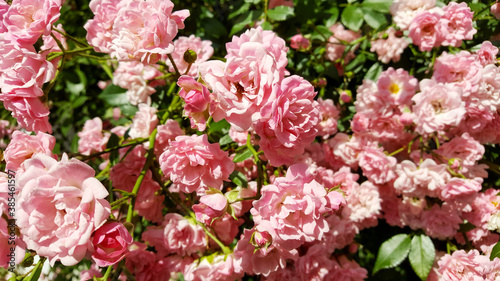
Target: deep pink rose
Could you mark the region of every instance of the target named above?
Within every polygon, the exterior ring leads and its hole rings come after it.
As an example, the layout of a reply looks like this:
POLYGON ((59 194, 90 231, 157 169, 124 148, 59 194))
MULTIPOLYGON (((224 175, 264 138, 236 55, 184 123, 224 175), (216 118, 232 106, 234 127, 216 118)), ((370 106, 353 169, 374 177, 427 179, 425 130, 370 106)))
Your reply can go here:
POLYGON ((93 242, 95 249, 92 255, 92 258, 99 267, 103 267, 115 264, 126 256, 129 251, 127 246, 133 242, 132 237, 124 226, 124 225, 118 222, 113 222, 105 224, 95 231, 93 238, 93 242))

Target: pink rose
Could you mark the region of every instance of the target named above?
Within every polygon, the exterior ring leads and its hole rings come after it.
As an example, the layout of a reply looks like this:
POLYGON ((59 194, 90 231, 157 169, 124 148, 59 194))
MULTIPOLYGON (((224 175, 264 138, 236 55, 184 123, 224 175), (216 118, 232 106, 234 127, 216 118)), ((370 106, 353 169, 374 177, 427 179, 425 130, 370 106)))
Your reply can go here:
POLYGON ((134 117, 132 121, 133 123, 130 130, 129 134, 131 138, 148 138, 153 131, 156 127, 159 121, 157 115, 156 116, 157 109, 146 104, 139 104, 139 109, 134 117))
POLYGON ((276 99, 262 108, 260 113, 261 117, 254 125, 255 131, 261 138, 259 145, 270 162, 270 164, 277 167, 285 164, 289 165, 293 163, 294 158, 303 154, 305 147, 309 146, 314 140, 317 134, 318 130, 317 126, 320 121, 320 107, 317 101, 313 99, 316 94, 312 85, 300 76, 294 75, 282 80, 280 88, 276 87, 277 90, 276 99))
POLYGON ((192 128, 196 128, 201 131, 205 130, 207 120, 209 116, 208 108, 210 101, 210 93, 208 89, 202 84, 198 82, 193 78, 189 76, 183 75, 178 80, 177 84, 181 89, 178 95, 185 101, 184 110, 184 114, 190 117, 191 125, 192 128))
POLYGON ((493 4, 490 9, 491 14, 497 19, 500 19, 500 3, 497 2, 493 4))
MULTIPOLYGON (((202 40, 194 35, 190 35, 189 37, 179 36, 173 43, 175 48, 173 53, 171 55, 181 75, 187 75, 191 77, 198 77, 198 68, 199 64, 208 60, 213 54, 214 50, 212 46, 212 42, 208 40, 202 40), (196 60, 192 63, 188 72, 189 63, 184 59, 184 55, 187 50, 193 51, 197 56, 196 60)), ((167 63, 170 72, 176 72, 169 59, 167 63)))
POLYGON ((412 40, 415 45, 419 46, 420 51, 430 51, 434 47, 440 46, 445 37, 447 32, 446 27, 441 24, 440 21, 441 16, 438 14, 426 11, 421 13, 414 18, 409 28, 409 36, 412 40))
MULTIPOLYGON (((22 241, 21 238, 16 235, 16 222, 13 220, 6 220, 2 217, 0 217, 0 267, 6 268, 10 267, 14 267, 18 264, 21 263, 24 258, 25 254, 25 245, 22 241), (15 240, 11 240, 10 237, 15 237, 15 240), (14 248, 14 251, 11 251, 11 248, 14 248), (13 241, 16 244, 12 244, 13 241)), ((2 214, 0 210, 0 214, 2 214)))
POLYGON ((212 193, 206 192, 208 193, 200 198, 200 204, 193 205, 193 211, 195 212, 197 220, 204 223, 211 226, 215 219, 223 216, 226 212, 227 205, 228 203, 227 199, 223 194, 219 192, 212 193))
POLYGON ((165 149, 169 146, 169 142, 175 140, 176 136, 184 135, 184 131, 180 127, 179 123, 176 120, 168 119, 164 125, 159 125, 157 128, 157 132, 155 144, 155 155, 159 158, 165 149))
POLYGON ((310 45, 310 41, 300 34, 296 34, 291 38, 291 42, 290 45, 293 49, 300 50, 305 50, 309 48, 311 44, 310 45))
POLYGON ((372 52, 376 52, 379 60, 387 64, 392 60, 394 62, 398 62, 400 59, 400 57, 404 50, 409 44, 406 38, 401 36, 396 36, 397 32, 394 28, 390 27, 387 31, 387 38, 383 39, 381 38, 371 42, 371 46, 370 51, 372 52))
POLYGON ((160 157, 159 161, 162 170, 165 176, 170 178, 180 191, 187 193, 197 191, 198 194, 204 194, 208 187, 218 189, 222 189, 223 181, 228 181, 230 175, 234 169, 234 164, 228 156, 227 152, 221 150, 218 143, 210 144, 206 135, 178 136, 163 153, 160 157))
POLYGON ((126 256, 129 251, 127 246, 133 242, 132 237, 124 226, 124 225, 118 222, 113 222, 105 224, 95 231, 93 237, 93 242, 95 250, 92 254, 92 258, 100 268, 115 264, 126 256))
POLYGON ((436 0, 396 0, 391 4, 390 11, 393 17, 393 22, 402 30, 407 30, 411 23, 414 18, 419 14, 430 9, 434 8, 436 4, 436 0))
POLYGON ((88 31, 87 40, 98 51, 111 53, 111 56, 120 60, 139 60, 146 64, 154 64, 160 59, 165 60, 167 55, 174 51, 174 46, 172 42, 179 29, 184 29, 184 21, 189 15, 189 10, 183 10, 172 13, 174 4, 170 1, 150 0, 146 1, 136 0, 117 1, 105 0, 93 0, 89 5, 95 16, 95 17, 87 22, 84 27, 88 31))
POLYGON ((122 88, 127 89, 126 94, 127 98, 132 105, 137 105, 141 103, 151 104, 151 95, 157 91, 153 88, 158 85, 160 80, 154 80, 163 74, 153 65, 144 64, 139 61, 120 61, 113 75, 113 83, 122 88))
POLYGON ((86 155, 102 151, 106 148, 106 145, 109 137, 105 138, 102 132, 103 126, 102 121, 98 116, 93 119, 87 120, 84 125, 82 131, 77 134, 79 138, 78 143, 78 150, 81 154, 86 155))
POLYGON ((60 15, 59 11, 61 4, 61 0, 41 0, 37 1, 29 0, 13 0, 9 9, 3 17, 4 25, 8 32, 6 36, 22 44, 33 45, 41 35, 49 35, 53 25, 58 19, 60 15))
POLYGON ((359 165, 362 170, 364 175, 371 181, 377 184, 383 184, 388 182, 392 180, 396 177, 395 170, 397 162, 396 158, 386 155, 382 150, 373 148, 365 148, 359 155, 359 165))
POLYGON ((104 224, 110 213, 110 203, 105 199, 108 195, 106 188, 94 176, 95 172, 90 166, 76 159, 70 159, 64 154, 60 162, 44 154, 37 154, 23 164, 26 170, 17 180, 21 190, 18 202, 19 207, 16 214, 17 223, 28 249, 34 250, 41 256, 47 256, 52 266, 58 259, 65 265, 74 265, 81 261, 92 247, 91 234, 104 224))
POLYGON ((442 25, 447 26, 447 31, 442 43, 443 46, 449 46, 460 47, 463 40, 473 40, 473 35, 477 33, 477 31, 473 26, 473 16, 474 14, 468 6, 467 3, 461 2, 463 3, 450 2, 447 6, 443 7, 444 14, 441 19, 442 25))
MULTIPOLYGON (((481 45, 480 49, 475 53, 478 55, 481 65, 485 66, 489 64, 493 64, 496 62, 496 58, 499 51, 499 48, 495 46, 489 41, 484 41, 481 45)), ((499 6, 499 3, 495 4, 499 6)))
POLYGON ((6 163, 6 168, 16 172, 23 166, 23 162, 30 158, 37 153, 43 153, 55 159, 56 155, 52 153, 57 139, 51 135, 40 132, 36 135, 32 135, 19 131, 15 131, 12 135, 11 141, 7 147, 4 156, 6 163))
POLYGON ((155 248, 160 256, 165 256, 171 253, 175 253, 179 255, 190 255, 197 252, 204 252, 207 245, 207 241, 206 236, 203 230, 200 226, 193 224, 187 219, 176 213, 168 213, 164 218, 161 226, 151 226, 142 234, 142 238, 155 248))

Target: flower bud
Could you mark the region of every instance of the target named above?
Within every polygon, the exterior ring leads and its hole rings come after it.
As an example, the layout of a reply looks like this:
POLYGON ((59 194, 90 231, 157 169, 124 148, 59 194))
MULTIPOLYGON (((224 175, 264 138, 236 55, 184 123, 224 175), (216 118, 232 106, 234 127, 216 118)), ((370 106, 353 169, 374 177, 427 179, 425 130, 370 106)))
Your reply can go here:
POLYGON ((197 59, 197 55, 195 51, 189 49, 187 50, 186 50, 183 56, 184 61, 185 61, 190 64, 194 63, 197 59))

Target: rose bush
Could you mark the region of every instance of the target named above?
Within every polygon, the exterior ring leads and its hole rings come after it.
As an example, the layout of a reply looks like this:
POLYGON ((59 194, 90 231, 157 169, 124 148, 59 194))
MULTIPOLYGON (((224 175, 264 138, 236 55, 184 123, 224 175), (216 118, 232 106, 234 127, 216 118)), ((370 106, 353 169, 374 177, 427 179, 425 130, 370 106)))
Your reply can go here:
POLYGON ((500 42, 499 4, 493 0, 456 2, 448 0, 266 1, 89 0, 0 0, 0 171, 0 272, 0 279, 21 280, 283 280, 498 280, 500 257, 500 78, 497 58, 500 42))

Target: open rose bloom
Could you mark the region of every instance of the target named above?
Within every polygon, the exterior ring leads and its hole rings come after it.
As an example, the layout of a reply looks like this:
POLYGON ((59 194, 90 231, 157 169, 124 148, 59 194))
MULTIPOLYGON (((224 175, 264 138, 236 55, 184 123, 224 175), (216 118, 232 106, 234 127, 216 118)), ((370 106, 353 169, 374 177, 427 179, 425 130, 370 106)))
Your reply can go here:
POLYGON ((297 1, 287 0, 249 1, 111 0, 0 0, 0 267, 0 280, 80 280, 301 281, 421 280, 436 281, 480 280, 500 281, 500 60, 500 4, 493 1, 396 0, 392 1, 297 1))

